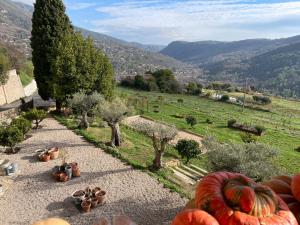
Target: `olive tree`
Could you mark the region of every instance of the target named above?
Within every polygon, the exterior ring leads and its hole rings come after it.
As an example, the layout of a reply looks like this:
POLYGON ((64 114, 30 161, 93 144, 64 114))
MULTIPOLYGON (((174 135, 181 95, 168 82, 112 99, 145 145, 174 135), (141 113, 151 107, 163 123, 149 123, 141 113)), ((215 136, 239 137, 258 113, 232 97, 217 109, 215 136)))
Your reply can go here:
POLYGON ((93 93, 89 95, 84 92, 85 91, 81 91, 76 93, 75 93, 72 98, 68 99, 68 104, 73 108, 75 113, 81 115, 81 121, 79 125, 80 129, 81 128, 87 129, 89 126, 88 118, 88 114, 92 112, 94 107, 100 102, 104 100, 104 97, 100 94, 96 92, 93 93))
POLYGON ((162 166, 162 158, 167 146, 168 142, 175 138, 178 132, 175 126, 168 126, 157 123, 151 122, 145 122, 141 123, 137 123, 134 125, 137 130, 145 134, 151 138, 153 147, 155 152, 155 156, 153 162, 153 169, 158 170, 163 167, 162 166))
POLYGON ((112 147, 119 146, 121 145, 121 136, 119 124, 123 119, 131 115, 133 111, 132 107, 127 106, 125 102, 119 98, 116 98, 110 102, 108 101, 103 101, 99 103, 96 107, 94 111, 95 115, 100 116, 108 125, 111 129, 111 143, 110 143, 112 147))
POLYGON ((280 173, 279 169, 272 163, 279 153, 277 149, 275 149, 270 146, 264 144, 256 143, 245 143, 241 144, 229 143, 220 143, 213 139, 211 137, 204 139, 203 144, 207 151, 207 157, 209 162, 209 166, 212 171, 226 171, 233 172, 242 173, 258 181, 268 179, 280 173))

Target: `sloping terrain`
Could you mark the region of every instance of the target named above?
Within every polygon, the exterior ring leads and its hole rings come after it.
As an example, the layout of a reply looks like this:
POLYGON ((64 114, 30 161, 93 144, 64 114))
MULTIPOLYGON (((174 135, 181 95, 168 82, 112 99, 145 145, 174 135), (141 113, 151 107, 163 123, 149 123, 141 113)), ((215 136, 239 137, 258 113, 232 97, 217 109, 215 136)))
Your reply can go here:
MULTIPOLYGON (((160 46, 147 46, 137 43, 130 43, 105 35, 85 30, 80 28, 75 28, 82 32, 86 36, 92 36, 95 41, 96 45, 104 51, 110 59, 116 72, 117 78, 130 75, 143 74, 149 70, 168 68, 172 69, 176 75, 181 80, 185 80, 201 76, 203 75, 202 70, 194 66, 188 65, 172 58, 158 53, 155 53, 153 49, 160 46), (151 52, 147 50, 152 49, 151 52)), ((30 41, 31 19, 33 8, 30 6, 8 0, 0 0, 0 40, 7 45, 17 46, 22 52, 28 56, 30 56, 30 41)))

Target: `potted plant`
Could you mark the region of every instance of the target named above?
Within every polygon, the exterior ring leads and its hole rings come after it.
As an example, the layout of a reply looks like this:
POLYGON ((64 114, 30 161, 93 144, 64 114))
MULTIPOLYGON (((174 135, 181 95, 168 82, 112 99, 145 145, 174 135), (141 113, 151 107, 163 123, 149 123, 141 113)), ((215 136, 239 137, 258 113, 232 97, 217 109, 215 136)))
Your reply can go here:
POLYGON ((50 159, 50 155, 51 154, 45 153, 41 155, 40 158, 41 161, 46 162, 50 161, 51 157, 50 159))
POLYGON ((102 190, 98 192, 95 194, 95 195, 98 200, 99 205, 100 204, 103 203, 105 198, 106 192, 102 190))
POLYGON ((72 168, 72 176, 75 177, 80 177, 80 171, 77 163, 75 162, 74 162, 70 164, 72 168))
POLYGON ((81 190, 79 190, 75 191, 72 195, 73 200, 74 199, 76 204, 80 204, 85 198, 85 193, 86 195, 85 191, 81 190))
POLYGON ((85 212, 90 212, 91 208, 91 200, 87 199, 85 200, 81 203, 81 207, 83 211, 83 212, 87 213, 85 212))
POLYGON ((72 167, 70 165, 66 165, 68 166, 65 166, 65 172, 66 174, 69 178, 70 180, 72 177, 72 167))
POLYGON ((94 208, 98 205, 98 200, 95 196, 93 199, 92 197, 91 203, 91 207, 94 208))
POLYGON ((59 157, 59 151, 58 147, 54 147, 52 148, 47 152, 51 155, 50 156, 51 160, 56 159, 59 157))

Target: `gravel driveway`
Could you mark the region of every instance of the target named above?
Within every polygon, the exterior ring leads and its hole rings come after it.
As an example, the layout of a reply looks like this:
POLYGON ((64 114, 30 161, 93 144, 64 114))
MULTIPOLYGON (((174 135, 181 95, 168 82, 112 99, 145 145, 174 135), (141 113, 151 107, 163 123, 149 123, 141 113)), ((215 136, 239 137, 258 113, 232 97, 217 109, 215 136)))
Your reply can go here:
POLYGON ((20 168, 21 172, 2 197, 0 197, 0 225, 26 225, 43 218, 52 217, 58 217, 66 219, 73 225, 92 225, 96 218, 103 216, 110 217, 114 215, 125 214, 129 216, 139 225, 157 225, 170 224, 170 221, 175 215, 185 204, 187 200, 182 198, 176 193, 172 193, 161 184, 147 174, 139 171, 134 170, 117 159, 88 143, 53 119, 51 118, 45 120, 42 124, 44 128, 32 132, 34 136, 22 143, 22 150, 16 155, 9 155, 0 154, 0 158, 4 158, 17 162, 20 168), (46 163, 37 161, 34 151, 40 148, 49 148, 55 146, 66 149, 69 153, 69 162, 78 161, 81 171, 81 177, 72 180, 66 183, 56 183, 49 174, 53 167, 61 163, 60 159, 46 163), (93 210, 91 213, 83 214, 77 210, 69 196, 76 190, 84 188, 88 186, 99 186, 107 191, 107 197, 106 204, 93 210))

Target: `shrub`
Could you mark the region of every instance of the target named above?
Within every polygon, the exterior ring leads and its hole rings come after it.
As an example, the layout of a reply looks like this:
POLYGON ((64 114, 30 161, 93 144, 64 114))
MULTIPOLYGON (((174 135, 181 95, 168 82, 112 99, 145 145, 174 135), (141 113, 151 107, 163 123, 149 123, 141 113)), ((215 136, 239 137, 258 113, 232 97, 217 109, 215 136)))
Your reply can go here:
POLYGON ((14 147, 20 142, 24 140, 24 135, 22 131, 18 128, 14 126, 9 126, 5 128, 1 128, 0 141, 0 145, 10 147, 11 152, 14 153, 14 147))
POLYGON ((22 131, 23 135, 24 135, 32 128, 32 124, 31 121, 30 121, 23 117, 18 117, 20 118, 16 118, 12 120, 11 125, 11 126, 15 126, 16 127, 20 130, 22 131))
POLYGON ((192 127, 194 127, 197 123, 197 119, 193 116, 187 116, 186 119, 187 124, 191 126, 192 127))
POLYGON ((230 121, 229 119, 227 123, 228 127, 232 127, 235 123, 236 124, 237 121, 234 119, 230 119, 230 121))
POLYGON ((213 121, 211 119, 207 118, 206 121, 207 124, 213 124, 213 121))
POLYGON ((246 143, 255 143, 257 140, 257 136, 253 135, 254 134, 243 132, 245 133, 243 133, 240 135, 243 142, 246 143))
POLYGON ((266 131, 266 128, 263 126, 258 125, 256 126, 255 127, 255 128, 258 134, 260 135, 266 131))
POLYGON ((187 164, 190 160, 191 159, 197 157, 201 152, 199 145, 199 143, 193 140, 186 140, 182 139, 184 140, 179 140, 176 146, 176 148, 179 154, 182 158, 186 158, 186 162, 187 164))
POLYGON ((229 101, 230 97, 227 95, 222 95, 222 96, 220 100, 220 101, 225 102, 229 101))
POLYGON ((266 104, 271 104, 272 101, 271 100, 268 96, 260 96, 256 95, 252 97, 254 101, 255 101, 261 104, 268 105, 266 104))
POLYGON ((36 126, 34 127, 37 129, 41 121, 42 122, 47 116, 47 112, 43 110, 39 110, 39 109, 34 108, 24 114, 24 118, 25 118, 30 121, 34 121, 34 122, 36 126))
POLYGON ((275 149, 270 146, 264 144, 256 143, 247 143, 239 144, 229 143, 223 144, 218 142, 212 138, 207 138, 203 140, 204 147, 208 150, 207 155, 211 171, 226 171, 233 172, 242 173, 256 180, 256 181, 260 181, 268 179, 281 173, 281 171, 279 171, 277 166, 272 163, 277 158, 279 154, 278 150, 275 149))
POLYGON ((300 146, 295 149, 297 152, 300 152, 300 146))

